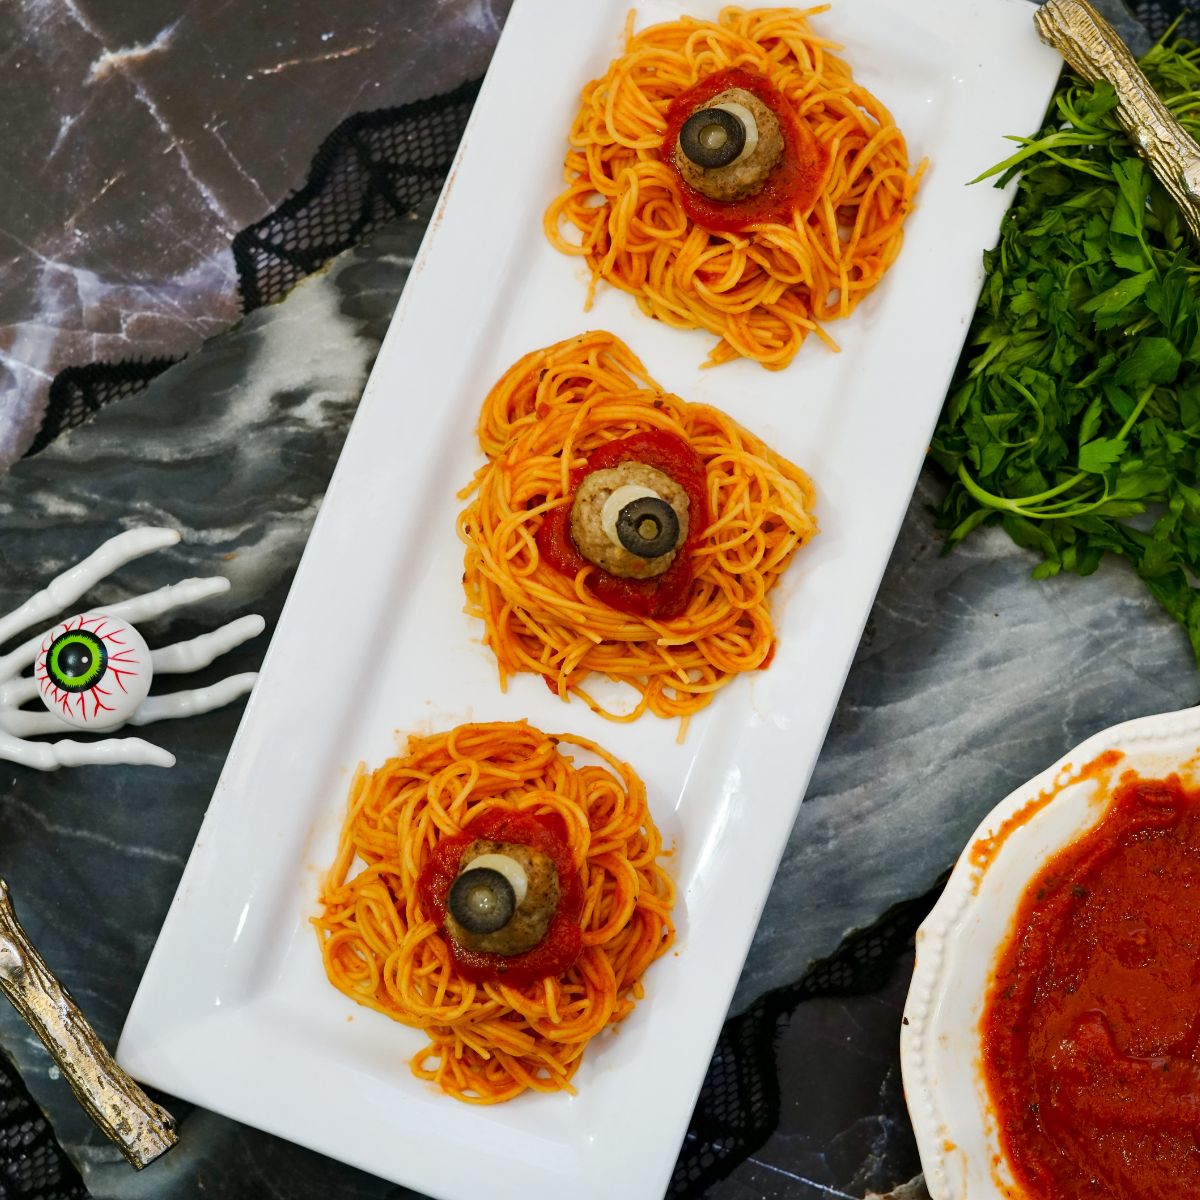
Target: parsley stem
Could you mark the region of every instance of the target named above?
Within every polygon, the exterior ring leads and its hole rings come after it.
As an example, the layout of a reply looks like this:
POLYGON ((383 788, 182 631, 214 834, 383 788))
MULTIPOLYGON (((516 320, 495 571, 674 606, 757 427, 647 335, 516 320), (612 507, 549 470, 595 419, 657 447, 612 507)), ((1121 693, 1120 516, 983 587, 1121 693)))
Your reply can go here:
POLYGON ((1107 483, 1103 484, 1102 495, 1092 500, 1068 499, 1039 508, 1032 506, 1054 495, 1060 494, 1084 480, 1094 481, 1099 477, 1083 472, 1078 472, 1056 487, 1040 494, 1011 499, 995 495, 983 488, 971 477, 964 464, 960 463, 956 474, 967 490, 980 504, 1027 519, 1040 520, 1053 520, 1079 516, 1095 510, 1109 500, 1110 494, 1107 483))
MULTIPOLYGON (((1093 500, 1066 499, 1050 504, 1044 504, 1086 480, 1091 482, 1099 478, 1094 473, 1079 471, 1057 485, 1040 493, 1014 498, 1000 496, 985 489, 971 476, 964 463, 960 461, 957 472, 958 477, 969 493, 980 503, 989 507, 1031 519, 1047 520, 1078 516, 1093 511, 1109 499, 1111 493, 1106 480, 1103 485, 1101 497, 1093 500)), ((1123 440, 1135 424, 1155 390, 1155 385, 1149 385, 1142 392, 1136 405, 1116 436, 1116 440, 1123 440)))
POLYGON ((1046 150, 1047 157, 1067 168, 1072 169, 1105 181, 1111 180, 1111 173, 1082 158, 1072 158, 1046 150))
POLYGON ((1009 170, 1035 155, 1063 146, 1087 146, 1094 141, 1093 135, 1086 133, 1073 133, 1066 131, 1059 131, 1040 139, 1012 138, 1022 146, 1018 152, 971 180, 970 184, 979 183, 1009 170))
POLYGON ((1079 472, 1060 484, 1044 492, 1011 499, 991 493, 985 489, 972 478, 964 463, 959 463, 958 476, 966 488, 977 500, 991 507, 1020 513, 1026 505, 1037 504, 1064 492, 1086 477, 1086 473, 1079 472))
POLYGON ((1116 436, 1118 440, 1123 440, 1136 422, 1156 389, 1155 385, 1151 384, 1145 388, 1132 412, 1125 422, 1116 436))

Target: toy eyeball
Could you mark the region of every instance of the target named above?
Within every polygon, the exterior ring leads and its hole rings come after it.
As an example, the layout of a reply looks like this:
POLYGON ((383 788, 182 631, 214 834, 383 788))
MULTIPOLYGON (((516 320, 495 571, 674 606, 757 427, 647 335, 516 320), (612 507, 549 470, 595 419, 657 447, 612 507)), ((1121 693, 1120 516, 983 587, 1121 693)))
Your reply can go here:
POLYGON ((34 675, 44 706, 61 720, 82 730, 105 730, 129 720, 148 694, 152 677, 151 654, 147 643, 134 628, 119 618, 102 613, 86 613, 69 618, 52 629, 44 639, 35 662, 34 675))

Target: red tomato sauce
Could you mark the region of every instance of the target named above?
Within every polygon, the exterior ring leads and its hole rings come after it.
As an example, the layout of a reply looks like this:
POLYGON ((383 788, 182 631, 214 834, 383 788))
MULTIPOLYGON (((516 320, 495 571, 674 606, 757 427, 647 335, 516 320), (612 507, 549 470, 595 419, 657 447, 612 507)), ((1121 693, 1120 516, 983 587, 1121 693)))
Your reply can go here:
POLYGON ((1029 1200, 1175 1200, 1200 1196, 1200 791, 1186 790, 1176 778, 1144 780, 1128 775, 1098 826, 1051 859, 1027 889, 994 972, 981 1025, 984 1072, 1007 1161, 1029 1200))
POLYGON ((790 223, 795 212, 806 212, 812 207, 825 175, 829 155, 804 122, 798 119, 792 106, 766 76, 740 68, 730 68, 709 75, 675 98, 667 110, 667 128, 661 150, 663 160, 675 174, 680 186, 682 207, 689 219, 706 229, 722 232, 741 232, 765 223, 790 223), (674 152, 682 126, 695 110, 718 94, 734 87, 750 92, 770 108, 779 121, 784 143, 783 153, 759 193, 738 201, 719 201, 708 198, 687 183, 674 161, 674 152))
POLYGON ((573 867, 565 822, 556 814, 532 814, 495 809, 473 819, 459 835, 439 840, 417 882, 422 908, 444 928, 447 896, 459 872, 460 861, 465 848, 478 839, 521 844, 540 851, 551 858, 558 874, 560 901, 543 940, 528 951, 513 956, 473 951, 457 944, 452 937, 446 936, 457 971, 465 978, 475 982, 498 982, 517 987, 562 974, 575 962, 582 948, 582 934, 579 921, 585 899, 580 874, 573 867))
POLYGON ((584 567, 590 570, 586 585, 596 598, 615 609, 634 616, 665 620, 678 616, 686 609, 694 576, 692 556, 701 541, 709 523, 705 466, 687 440, 657 429, 610 442, 594 450, 583 467, 570 473, 571 497, 585 477, 597 470, 609 469, 630 461, 642 462, 669 476, 686 492, 689 501, 688 534, 667 571, 652 579, 628 579, 614 576, 587 560, 576 548, 570 529, 571 503, 549 511, 538 530, 536 540, 542 560, 565 576, 574 579, 584 567))

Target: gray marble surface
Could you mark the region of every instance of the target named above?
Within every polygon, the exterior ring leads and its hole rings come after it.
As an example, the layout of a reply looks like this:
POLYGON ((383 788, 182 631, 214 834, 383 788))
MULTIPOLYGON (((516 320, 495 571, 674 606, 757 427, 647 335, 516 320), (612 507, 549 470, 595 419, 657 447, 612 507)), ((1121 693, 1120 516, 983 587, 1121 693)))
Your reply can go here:
MULTIPOLYGON (((926 474, 909 512, 738 990, 738 1005, 796 976, 898 900, 919 895, 950 865, 975 823, 1003 795, 1087 735, 1120 719, 1195 703, 1200 685, 1185 639, 1119 562, 1088 579, 1030 580, 1030 559, 999 533, 984 532, 951 556, 942 556, 929 511, 939 485, 926 474)), ((160 378, 142 395, 120 402, 0 480, 0 609, 6 609, 108 534, 141 522, 175 524, 185 533, 182 545, 127 566, 97 597, 110 599, 218 566, 234 583, 227 596, 148 629, 152 643, 193 634, 251 608, 275 618, 425 221, 424 213, 374 239, 160 378)), ((0 864, 31 934, 108 1040, 115 1040, 240 715, 234 708, 157 731, 180 761, 169 778, 145 769, 91 768, 49 775, 0 765, 0 864)), ((0 1045, 15 1058, 97 1197, 243 1195, 250 1179, 288 1178, 288 1197, 400 1196, 405 1193, 217 1117, 184 1107, 181 1148, 139 1177, 132 1175, 89 1125, 20 1021, 0 1009, 0 1045)), ((712 1194, 732 1197, 753 1195, 755 1170, 776 1180, 780 1196, 856 1195, 890 1181, 867 1169, 873 1143, 864 1121, 904 1123, 893 1080, 843 1141, 844 1154, 863 1161, 839 1166, 837 1190, 803 1191, 785 1139, 775 1164, 758 1155, 712 1194)), ((264 639, 240 649, 223 669, 250 669, 261 659, 264 639)), ((895 1014, 854 1053, 866 1059, 880 1039, 894 1046, 895 1014)), ((852 1028, 863 1019, 860 1010, 835 1005, 827 1011, 852 1028)), ((899 1170, 908 1151, 883 1160, 899 1170)))
POLYGON ((1028 577, 1035 561, 998 530, 983 530, 946 557, 928 511, 941 493, 931 470, 921 477, 764 914, 738 990, 735 1007, 795 977, 810 959, 828 954, 849 928, 868 923, 900 897, 920 895, 944 872, 983 816, 1006 795, 1092 733, 1126 719, 1200 703, 1200 679, 1183 630, 1163 614, 1134 573, 1119 561, 1106 562, 1089 580, 1067 575, 1040 582, 1028 577))
POLYGON ((396 105, 444 91, 485 71, 511 0, 359 0, 351 5, 270 0, 105 3, 101 0, 14 0, 0 7, 0 150, 5 166, 0 195, 0 469, 21 454, 39 428, 49 382, 65 366, 184 354, 235 322, 240 312, 231 240, 238 231, 263 217, 304 181, 317 145, 349 114, 396 105))

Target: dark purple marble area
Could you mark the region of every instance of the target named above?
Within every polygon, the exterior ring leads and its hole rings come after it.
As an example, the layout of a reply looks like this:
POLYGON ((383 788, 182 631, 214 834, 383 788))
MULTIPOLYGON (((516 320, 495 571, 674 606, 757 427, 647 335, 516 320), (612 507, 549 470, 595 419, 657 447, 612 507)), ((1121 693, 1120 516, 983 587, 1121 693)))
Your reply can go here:
POLYGON ((241 315, 230 241, 239 230, 265 216, 303 182, 317 145, 350 113, 392 106, 441 92, 485 71, 511 0, 359 0, 351 5, 285 0, 136 0, 15 0, 0 7, 0 443, 0 471, 25 450, 40 427, 49 383, 66 366, 186 354, 241 315))
POLYGON ((920 1164, 907 1115, 900 1072, 897 1031, 913 965, 911 944, 896 958, 885 985, 870 995, 812 998, 798 1005, 778 1026, 774 1047, 780 1099, 779 1124, 766 1141, 729 1175, 706 1191, 707 1200, 849 1200, 886 1194, 900 1182, 920 1175, 920 1164))

